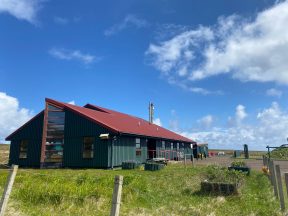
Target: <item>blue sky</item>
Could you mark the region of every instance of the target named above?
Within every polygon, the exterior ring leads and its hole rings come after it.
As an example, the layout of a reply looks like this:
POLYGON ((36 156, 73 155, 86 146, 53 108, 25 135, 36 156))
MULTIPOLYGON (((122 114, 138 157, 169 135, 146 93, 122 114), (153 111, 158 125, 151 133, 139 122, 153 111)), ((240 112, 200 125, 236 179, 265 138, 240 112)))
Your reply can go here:
POLYGON ((253 149, 264 149, 267 144, 278 145, 284 143, 288 134, 288 109, 287 104, 288 64, 285 58, 288 54, 288 32, 285 25, 288 21, 288 1, 250 0, 220 0, 170 1, 166 0, 120 1, 74 1, 0 0, 0 25, 2 30, 0 34, 0 118, 1 139, 43 109, 45 97, 67 102, 73 101, 78 105, 83 105, 88 102, 148 119, 148 101, 153 101, 155 105, 155 119, 158 124, 201 142, 208 142, 212 148, 228 148, 241 149, 245 142, 253 149))

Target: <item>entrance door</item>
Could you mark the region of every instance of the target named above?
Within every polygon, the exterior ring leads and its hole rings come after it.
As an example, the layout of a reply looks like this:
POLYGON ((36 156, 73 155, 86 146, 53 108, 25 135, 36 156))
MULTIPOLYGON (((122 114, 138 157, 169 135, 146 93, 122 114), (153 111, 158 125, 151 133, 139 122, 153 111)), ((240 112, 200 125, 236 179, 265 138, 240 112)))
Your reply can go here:
POLYGON ((156 140, 152 139, 148 139, 147 146, 147 148, 148 154, 147 154, 149 159, 151 159, 157 157, 156 152, 156 140))

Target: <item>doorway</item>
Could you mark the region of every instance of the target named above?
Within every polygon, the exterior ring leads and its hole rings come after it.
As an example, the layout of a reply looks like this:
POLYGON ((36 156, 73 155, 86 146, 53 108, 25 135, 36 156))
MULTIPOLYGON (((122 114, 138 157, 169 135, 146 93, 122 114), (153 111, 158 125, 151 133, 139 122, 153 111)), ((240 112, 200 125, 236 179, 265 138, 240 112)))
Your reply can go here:
POLYGON ((156 140, 152 139, 148 139, 147 144, 147 148, 148 154, 147 152, 148 158, 149 159, 151 159, 157 157, 156 150, 156 140))

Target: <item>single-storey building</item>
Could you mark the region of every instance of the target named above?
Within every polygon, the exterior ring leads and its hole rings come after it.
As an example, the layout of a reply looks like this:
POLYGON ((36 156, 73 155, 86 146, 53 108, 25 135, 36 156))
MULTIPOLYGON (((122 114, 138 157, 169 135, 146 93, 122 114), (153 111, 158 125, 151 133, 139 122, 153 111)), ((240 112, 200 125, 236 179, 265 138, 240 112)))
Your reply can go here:
POLYGON ((7 141, 11 141, 9 164, 17 164, 24 167, 58 167, 91 168, 109 168, 121 165, 123 161, 133 160, 134 161, 145 162, 148 158, 163 157, 172 160, 177 160, 185 154, 193 154, 192 146, 196 144, 194 141, 143 119, 108 109, 93 105, 87 104, 83 107, 69 104, 50 99, 45 99, 45 109, 29 121, 6 138, 7 141))

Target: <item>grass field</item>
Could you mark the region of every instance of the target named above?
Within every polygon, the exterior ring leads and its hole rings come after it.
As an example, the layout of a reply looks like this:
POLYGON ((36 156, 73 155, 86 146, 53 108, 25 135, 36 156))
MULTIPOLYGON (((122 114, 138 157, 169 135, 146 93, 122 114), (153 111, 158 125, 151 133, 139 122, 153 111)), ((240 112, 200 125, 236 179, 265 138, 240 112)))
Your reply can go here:
MULTIPOLYGON (((13 190, 9 208, 10 215, 14 214, 16 208, 18 214, 33 215, 108 215, 110 210, 114 175, 124 175, 123 193, 121 211, 121 215, 222 215, 282 215, 279 211, 279 203, 273 197, 272 190, 267 177, 258 172, 252 172, 251 177, 246 177, 244 186, 240 189, 240 195, 226 197, 202 195, 199 193, 201 177, 206 168, 200 167, 196 168, 188 167, 186 168, 181 164, 168 165, 163 171, 155 172, 136 170, 129 171, 123 170, 70 170, 66 169, 60 170, 19 170, 13 190)), ((7 171, 0 171, 0 185, 3 186, 6 179, 7 171)))
MULTIPOLYGON (((274 198, 268 178, 259 172, 253 171, 251 176, 245 178, 245 183, 240 190, 240 194, 228 197, 220 196, 211 196, 199 194, 200 183, 206 170, 204 166, 193 168, 190 166, 186 168, 181 164, 169 164, 165 169, 157 172, 153 172, 140 170, 98 170, 94 169, 82 170, 58 169, 53 170, 25 169, 19 169, 9 203, 8 215, 50 215, 100 215, 109 215, 111 205, 114 177, 116 175, 123 175, 124 179, 121 208, 121 215, 193 215, 198 216, 211 215, 262 215, 282 215, 279 209, 279 202, 274 198)), ((0 170, 0 193, 2 194, 3 188, 8 174, 8 170, 0 170)), ((7 158, 8 156, 9 146, 0 145, 0 154, 7 158)))

